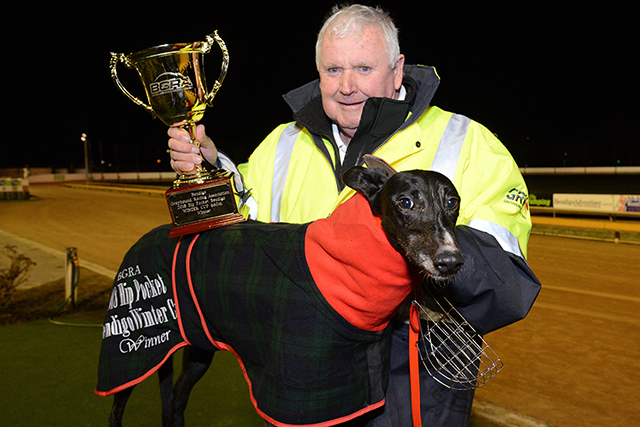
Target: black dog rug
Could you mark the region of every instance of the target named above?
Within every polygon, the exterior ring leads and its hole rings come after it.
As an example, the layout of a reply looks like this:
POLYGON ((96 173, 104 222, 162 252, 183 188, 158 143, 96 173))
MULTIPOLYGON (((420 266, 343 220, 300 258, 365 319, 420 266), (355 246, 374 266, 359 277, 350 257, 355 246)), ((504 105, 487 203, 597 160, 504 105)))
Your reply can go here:
POLYGON ((397 308, 421 279, 388 241, 367 200, 359 194, 346 202, 327 219, 304 225, 268 224, 250 221, 180 238, 168 239, 170 226, 162 226, 145 235, 127 253, 116 278, 104 325, 96 394, 106 396, 139 383, 155 372, 170 355, 183 346, 190 345, 209 350, 229 350, 236 355, 249 385, 253 403, 260 415, 271 423, 297 425, 343 422, 382 406, 388 379, 390 336, 389 321, 397 308))

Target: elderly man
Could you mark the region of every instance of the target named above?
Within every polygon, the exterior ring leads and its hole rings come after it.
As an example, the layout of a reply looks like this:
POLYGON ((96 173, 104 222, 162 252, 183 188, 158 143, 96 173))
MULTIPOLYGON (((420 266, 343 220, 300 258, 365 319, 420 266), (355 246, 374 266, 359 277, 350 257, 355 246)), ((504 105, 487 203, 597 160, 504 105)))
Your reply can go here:
MULTIPOLYGON (((286 94, 284 98, 293 110, 295 121, 278 126, 255 150, 247 163, 240 165, 242 180, 236 184, 253 219, 300 223, 325 217, 339 204, 353 195, 353 190, 344 187, 339 177, 351 166, 362 163, 364 154, 373 154, 384 159, 397 170, 428 169, 439 171, 451 179, 460 193, 461 205, 456 233, 466 264, 444 293, 475 328, 486 333, 525 317, 539 292, 540 284, 525 261, 530 224, 526 186, 512 157, 496 137, 481 125, 465 117, 447 112, 429 104, 440 81, 433 67, 405 65, 405 58, 400 52, 396 27, 388 15, 379 9, 358 5, 335 7, 319 33, 316 48, 316 59, 319 79, 286 94)), ((366 426, 411 426, 408 354, 408 327, 405 318, 394 321, 390 374, 385 406, 353 421, 366 426)), ((421 405, 423 426, 467 426, 473 397, 473 390, 458 391, 447 389, 428 376, 427 372, 421 372, 421 405)), ((199 153, 216 166, 234 170, 234 164, 218 151, 199 125, 197 132, 200 149, 190 144, 187 133, 176 127, 169 130, 172 167, 177 171, 190 171, 203 160, 199 153)))

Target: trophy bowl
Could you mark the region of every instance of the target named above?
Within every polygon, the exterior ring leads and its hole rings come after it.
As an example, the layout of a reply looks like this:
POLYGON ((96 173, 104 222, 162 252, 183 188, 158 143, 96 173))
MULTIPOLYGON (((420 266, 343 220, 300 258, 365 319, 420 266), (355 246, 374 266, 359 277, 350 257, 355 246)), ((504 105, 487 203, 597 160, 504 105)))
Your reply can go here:
MULTIPOLYGON (((224 42, 215 31, 202 42, 161 45, 127 55, 112 52, 110 66, 112 79, 121 92, 137 105, 161 120, 168 126, 181 126, 190 134, 192 144, 197 145, 195 130, 197 122, 202 119, 207 106, 211 106, 212 102, 226 75, 229 59, 228 51, 224 42), (144 87, 148 103, 144 102, 130 93, 119 80, 116 67, 121 62, 129 68, 135 69, 144 87), (220 74, 212 89, 208 92, 204 70, 204 55, 209 53, 214 43, 218 44, 222 52, 222 62, 220 74)), ((165 192, 174 227, 170 236, 189 234, 220 226, 246 220, 238 211, 231 180, 231 174, 219 168, 210 173, 203 166, 198 166, 195 173, 181 174, 173 183, 173 188, 165 192)))

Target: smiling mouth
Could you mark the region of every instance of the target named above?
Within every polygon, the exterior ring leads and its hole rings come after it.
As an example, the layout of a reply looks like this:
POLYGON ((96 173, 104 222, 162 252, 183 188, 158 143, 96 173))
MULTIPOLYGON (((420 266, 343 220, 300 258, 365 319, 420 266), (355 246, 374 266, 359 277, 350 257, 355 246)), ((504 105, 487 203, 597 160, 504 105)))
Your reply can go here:
POLYGON ((364 101, 359 101, 361 102, 354 102, 348 103, 342 102, 338 102, 342 107, 347 108, 361 107, 364 103, 364 101))

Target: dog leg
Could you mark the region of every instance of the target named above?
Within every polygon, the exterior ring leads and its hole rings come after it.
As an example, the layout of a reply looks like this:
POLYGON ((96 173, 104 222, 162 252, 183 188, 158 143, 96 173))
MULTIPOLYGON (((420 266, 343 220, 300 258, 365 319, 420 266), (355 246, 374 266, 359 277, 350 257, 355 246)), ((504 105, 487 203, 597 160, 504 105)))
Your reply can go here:
POLYGON ((125 408, 127 402, 133 390, 134 386, 133 386, 115 394, 112 408, 111 412, 109 416, 109 427, 122 427, 122 421, 125 408))
POLYGON ((193 387, 202 377, 206 372, 210 366, 215 352, 213 352, 188 346, 184 348, 183 357, 183 366, 182 371, 174 387, 174 427, 184 427, 184 416, 189 396, 193 387))
MULTIPOLYGON (((159 368, 158 372, 160 387, 160 392, 162 404, 162 427, 173 427, 173 364, 172 357, 169 357, 167 361, 159 368)), ((122 421, 126 405, 131 394, 135 386, 133 386, 115 394, 112 409, 108 419, 109 423, 109 427, 122 427, 122 421)))
POLYGON ((174 412, 173 401, 173 356, 170 356, 159 369, 158 372, 160 388, 160 392, 162 409, 162 427, 173 427, 174 412))

